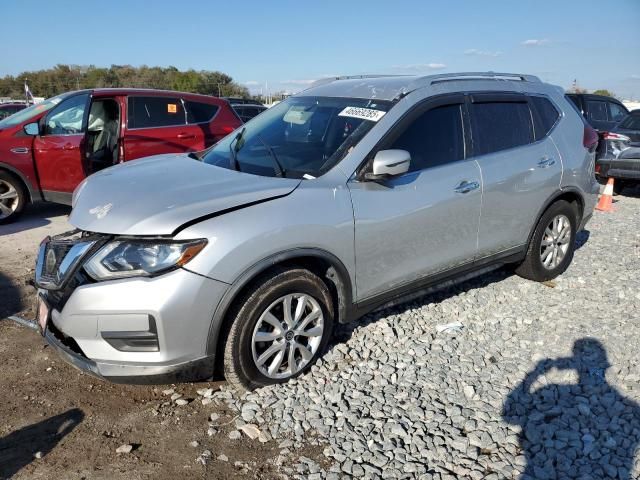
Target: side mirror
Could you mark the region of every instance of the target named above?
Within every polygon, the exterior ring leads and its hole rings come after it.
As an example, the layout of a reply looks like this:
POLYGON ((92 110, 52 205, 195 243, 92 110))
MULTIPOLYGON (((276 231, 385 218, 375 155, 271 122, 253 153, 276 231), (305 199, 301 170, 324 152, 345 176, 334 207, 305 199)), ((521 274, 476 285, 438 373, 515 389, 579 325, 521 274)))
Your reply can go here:
POLYGON ((377 181, 406 173, 409 169, 411 160, 411 156, 409 152, 405 150, 399 150, 393 149, 391 150, 384 150, 378 151, 373 160, 372 171, 365 174, 365 180, 377 181))
POLYGON ((29 135, 34 136, 39 135, 39 124, 36 122, 35 122, 24 125, 23 129, 26 134, 29 135))

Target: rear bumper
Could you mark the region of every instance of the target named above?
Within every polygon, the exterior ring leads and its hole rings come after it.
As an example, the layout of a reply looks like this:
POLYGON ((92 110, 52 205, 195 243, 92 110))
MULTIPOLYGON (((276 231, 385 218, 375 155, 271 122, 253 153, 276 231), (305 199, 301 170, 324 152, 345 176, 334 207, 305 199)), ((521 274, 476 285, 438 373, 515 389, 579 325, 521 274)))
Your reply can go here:
POLYGON ((640 157, 637 158, 625 157, 624 154, 617 158, 602 158, 597 161, 597 164, 599 168, 598 174, 602 177, 607 178, 613 178, 640 181, 640 157))

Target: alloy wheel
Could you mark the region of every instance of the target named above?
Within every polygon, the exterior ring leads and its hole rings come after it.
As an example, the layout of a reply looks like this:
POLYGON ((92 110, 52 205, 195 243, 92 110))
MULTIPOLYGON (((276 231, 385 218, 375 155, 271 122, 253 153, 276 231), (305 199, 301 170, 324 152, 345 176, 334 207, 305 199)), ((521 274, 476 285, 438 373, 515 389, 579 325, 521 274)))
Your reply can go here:
POLYGON ((571 239, 571 224, 567 216, 561 214, 554 217, 544 231, 540 248, 540 257, 543 267, 549 270, 553 270, 561 264, 564 259, 569 248, 569 243, 571 239))
POLYGON ((19 205, 19 194, 12 184, 4 180, 0 180, 0 219, 6 218, 12 215, 17 209, 19 205))
POLYGON ((324 332, 324 317, 323 312, 317 300, 305 293, 293 293, 281 297, 272 303, 260 316, 253 332, 252 339, 252 350, 254 363, 262 374, 273 379, 285 379, 293 376, 307 366, 314 357, 320 346, 324 332))

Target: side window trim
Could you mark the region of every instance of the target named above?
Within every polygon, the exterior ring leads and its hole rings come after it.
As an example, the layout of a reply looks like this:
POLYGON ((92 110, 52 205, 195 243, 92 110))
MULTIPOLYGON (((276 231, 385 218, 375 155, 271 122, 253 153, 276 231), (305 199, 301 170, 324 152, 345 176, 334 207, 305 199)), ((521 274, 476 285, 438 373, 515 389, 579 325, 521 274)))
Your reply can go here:
MULTIPOLYGON (((79 96, 86 95, 85 104, 81 126, 79 133, 60 134, 46 133, 40 136, 69 136, 86 135, 89 112, 89 107, 93 97, 92 92, 82 92, 64 99, 59 105, 63 105, 70 100, 79 96)), ((48 120, 52 114, 56 111, 58 106, 56 106, 40 119, 40 127, 41 131, 46 132, 46 127, 48 120)))
POLYGON ((136 94, 132 95, 127 95, 126 98, 127 106, 126 127, 127 131, 132 131, 152 129, 172 128, 181 127, 185 127, 191 124, 187 124, 187 115, 186 111, 182 97, 171 97, 159 95, 155 95, 151 96, 147 95, 141 95, 136 94), (143 127, 130 127, 130 121, 131 109, 129 103, 129 99, 140 98, 146 98, 148 97, 154 98, 175 99, 179 100, 183 108, 184 116, 184 123, 180 124, 168 125, 157 126, 143 127))
MULTIPOLYGON (((465 100, 465 95, 462 91, 457 93, 451 93, 425 98, 414 105, 400 117, 388 131, 383 136, 369 152, 355 171, 355 178, 360 179, 378 151, 383 150, 393 143, 406 129, 410 123, 424 113, 431 109, 451 105, 460 105, 462 112, 463 158, 455 162, 469 160, 468 121, 465 100)), ((407 175, 428 170, 438 166, 408 172, 407 175)))

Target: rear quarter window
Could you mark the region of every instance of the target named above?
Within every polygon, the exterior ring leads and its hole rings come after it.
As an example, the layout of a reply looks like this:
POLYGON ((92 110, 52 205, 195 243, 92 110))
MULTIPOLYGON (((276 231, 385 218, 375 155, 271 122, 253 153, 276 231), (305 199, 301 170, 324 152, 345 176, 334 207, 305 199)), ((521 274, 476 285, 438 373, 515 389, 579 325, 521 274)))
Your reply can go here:
POLYGON ((184 101, 187 113, 187 121, 189 124, 198 123, 206 123, 211 121, 220 108, 216 105, 192 101, 184 101))
POLYGON ((523 98, 523 102, 490 102, 472 103, 471 108, 473 127, 473 142, 475 155, 482 155, 528 144, 533 141, 533 132, 531 115, 528 103, 523 98))
POLYGON ((132 96, 128 98, 128 128, 150 128, 183 125, 187 122, 181 99, 172 97, 148 97, 132 96))
POLYGON ((558 111, 549 99, 542 97, 532 96, 530 98, 533 110, 532 114, 534 125, 534 138, 537 141, 545 137, 549 133, 556 123, 560 115, 558 111))

